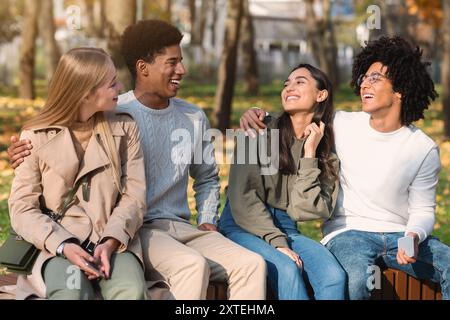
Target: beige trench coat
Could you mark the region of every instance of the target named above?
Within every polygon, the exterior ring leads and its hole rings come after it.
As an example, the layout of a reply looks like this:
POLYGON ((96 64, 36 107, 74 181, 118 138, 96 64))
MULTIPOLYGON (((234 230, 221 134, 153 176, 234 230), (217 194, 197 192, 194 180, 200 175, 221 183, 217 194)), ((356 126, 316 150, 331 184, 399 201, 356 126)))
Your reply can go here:
POLYGON ((142 248, 137 230, 141 227, 146 207, 146 187, 143 154, 140 145, 137 125, 129 115, 124 113, 110 112, 107 116, 121 161, 121 174, 124 193, 121 196, 113 180, 108 159, 98 135, 93 134, 89 142, 83 159, 80 165, 70 133, 67 127, 51 126, 22 131, 21 139, 29 139, 33 146, 31 153, 16 170, 9 201, 11 224, 15 231, 42 251, 38 257, 31 275, 19 277, 17 286, 16 299, 24 299, 32 295, 42 298, 46 297, 45 286, 42 275, 42 265, 49 259, 55 256, 57 246, 69 238, 77 238, 81 243, 87 239, 97 243, 106 237, 113 237, 122 243, 119 252, 126 250, 133 252, 142 262, 142 248), (81 186, 77 192, 77 201, 69 209, 59 225, 41 212, 40 206, 43 202, 48 209, 58 212, 65 196, 74 183, 91 172, 89 196, 88 202, 83 199, 81 186))

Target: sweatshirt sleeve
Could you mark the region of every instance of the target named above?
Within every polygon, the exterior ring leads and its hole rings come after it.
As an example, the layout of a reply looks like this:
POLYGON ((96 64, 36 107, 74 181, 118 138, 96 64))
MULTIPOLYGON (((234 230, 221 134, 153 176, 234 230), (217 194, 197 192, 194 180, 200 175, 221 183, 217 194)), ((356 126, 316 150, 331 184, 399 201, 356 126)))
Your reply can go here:
MULTIPOLYGON (((272 217, 265 204, 264 180, 261 174, 261 170, 258 164, 251 164, 249 160, 249 138, 245 137, 245 160, 242 165, 236 163, 231 165, 229 178, 228 195, 230 205, 233 217, 238 225, 247 231, 259 237, 267 242, 274 247, 288 247, 287 236, 275 226, 272 217)), ((239 161, 235 147, 234 162, 239 161)))
MULTIPOLYGON (((197 164, 195 160, 190 166, 189 173, 193 180, 193 189, 195 193, 196 209, 198 213, 197 218, 197 226, 206 223, 217 225, 218 211, 220 204, 220 193, 219 172, 214 153, 214 147, 211 139, 204 136, 197 138, 194 152, 200 153, 203 157, 202 162, 197 164)), ((206 133, 210 129, 210 125, 206 115, 202 112, 202 122, 202 133, 206 133)))
MULTIPOLYGON (((287 210, 290 217, 296 221, 304 221, 318 219, 326 219, 330 217, 332 213, 336 203, 339 187, 339 178, 319 178, 321 171, 318 167, 318 158, 301 158, 299 168, 296 179, 291 190, 289 204, 287 210)), ((339 167, 339 161, 335 155, 332 155, 332 161, 335 172, 338 173, 339 167)))
POLYGON ((412 232, 417 233, 421 242, 425 240, 427 236, 431 234, 433 230, 435 219, 436 197, 436 191, 440 169, 441 168, 438 148, 436 145, 428 154, 424 160, 415 178, 409 188, 408 209, 409 217, 405 233, 412 232))

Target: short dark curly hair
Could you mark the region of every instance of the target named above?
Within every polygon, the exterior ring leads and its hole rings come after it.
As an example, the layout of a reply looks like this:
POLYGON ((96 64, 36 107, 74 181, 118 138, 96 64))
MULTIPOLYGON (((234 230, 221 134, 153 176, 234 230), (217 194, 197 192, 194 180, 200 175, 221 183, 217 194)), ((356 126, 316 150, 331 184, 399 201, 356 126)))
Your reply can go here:
POLYGON ((157 54, 163 53, 165 48, 173 45, 177 45, 181 42, 183 35, 176 27, 164 21, 151 19, 153 20, 142 20, 135 24, 128 26, 122 34, 121 45, 121 51, 127 66, 131 73, 134 80, 136 80, 136 62, 141 59, 152 64, 157 54))
POLYGON ((401 121, 403 125, 408 125, 415 121, 424 118, 424 111, 438 95, 434 88, 434 84, 426 69, 431 63, 422 61, 422 51, 418 46, 414 47, 404 39, 398 36, 393 38, 386 37, 382 37, 377 40, 368 42, 362 50, 355 58, 352 70, 352 78, 351 85, 356 95, 360 95, 360 87, 357 83, 358 78, 361 74, 365 74, 372 64, 378 62, 387 67, 387 77, 391 80, 394 91, 402 94, 401 111, 401 121))

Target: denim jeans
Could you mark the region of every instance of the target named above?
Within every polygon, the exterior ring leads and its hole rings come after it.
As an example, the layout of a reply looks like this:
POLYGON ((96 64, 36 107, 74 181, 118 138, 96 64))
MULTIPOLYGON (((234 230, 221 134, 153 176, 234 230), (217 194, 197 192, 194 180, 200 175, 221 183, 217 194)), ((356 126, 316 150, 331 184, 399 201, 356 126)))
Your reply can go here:
POLYGON ((260 238, 244 230, 237 225, 232 217, 230 205, 227 201, 219 222, 219 229, 226 237, 246 248, 261 255, 267 263, 269 285, 280 300, 305 300, 309 298, 305 281, 309 281, 314 291, 314 299, 331 300, 344 299, 345 295, 346 279, 345 273, 331 253, 319 243, 300 234, 296 227, 296 223, 289 217, 285 211, 268 207, 276 226, 287 235, 289 247, 298 254, 303 263, 303 269, 299 268, 290 258, 260 238))
POLYGON ((373 266, 381 260, 388 267, 394 268, 405 272, 417 278, 430 280, 439 284, 440 282, 443 298, 447 300, 450 298, 450 289, 448 281, 449 277, 450 257, 450 248, 446 245, 440 242, 437 238, 430 236, 425 239, 419 246, 419 253, 415 264, 399 265, 396 258, 397 252, 397 239, 404 236, 404 232, 390 233, 381 233, 350 230, 337 235, 330 240, 326 246, 333 253, 347 273, 348 277, 348 295, 351 300, 369 299, 373 285, 371 276, 375 276, 373 273, 373 266))

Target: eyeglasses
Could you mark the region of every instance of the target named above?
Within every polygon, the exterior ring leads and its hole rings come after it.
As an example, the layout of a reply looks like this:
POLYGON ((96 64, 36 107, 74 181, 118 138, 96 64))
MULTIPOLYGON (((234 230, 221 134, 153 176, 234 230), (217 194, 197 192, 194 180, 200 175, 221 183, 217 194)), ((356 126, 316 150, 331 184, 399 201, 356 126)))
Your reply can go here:
POLYGON ((358 77, 357 84, 360 87, 362 84, 366 79, 368 80, 370 84, 373 84, 379 81, 383 78, 388 78, 388 77, 378 72, 374 72, 369 75, 363 74, 362 74, 358 77))

